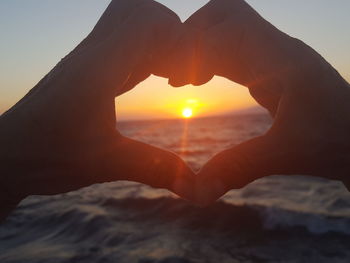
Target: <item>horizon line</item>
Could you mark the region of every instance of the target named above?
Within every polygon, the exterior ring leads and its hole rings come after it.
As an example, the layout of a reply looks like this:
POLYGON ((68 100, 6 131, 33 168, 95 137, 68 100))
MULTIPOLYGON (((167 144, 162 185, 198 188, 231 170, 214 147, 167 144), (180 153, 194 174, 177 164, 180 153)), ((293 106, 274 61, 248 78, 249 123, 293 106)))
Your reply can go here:
POLYGON ((265 114, 269 115, 268 111, 262 107, 257 105, 257 106, 248 107, 248 108, 239 109, 234 111, 218 114, 209 115, 194 117, 187 119, 180 117, 162 117, 156 118, 158 117, 151 118, 153 117, 147 118, 129 118, 131 119, 126 118, 122 118, 117 120, 119 122, 132 122, 153 121, 160 121, 179 120, 188 121, 201 119, 212 118, 226 117, 237 115, 255 115, 265 114))

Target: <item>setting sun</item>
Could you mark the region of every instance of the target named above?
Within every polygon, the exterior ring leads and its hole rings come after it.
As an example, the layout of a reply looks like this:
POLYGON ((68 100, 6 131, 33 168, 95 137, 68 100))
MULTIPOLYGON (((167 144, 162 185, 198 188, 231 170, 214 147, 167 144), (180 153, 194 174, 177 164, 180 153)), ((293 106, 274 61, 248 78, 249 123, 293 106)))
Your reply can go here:
POLYGON ((190 108, 185 108, 182 113, 183 117, 186 118, 191 118, 193 115, 193 110, 190 108))

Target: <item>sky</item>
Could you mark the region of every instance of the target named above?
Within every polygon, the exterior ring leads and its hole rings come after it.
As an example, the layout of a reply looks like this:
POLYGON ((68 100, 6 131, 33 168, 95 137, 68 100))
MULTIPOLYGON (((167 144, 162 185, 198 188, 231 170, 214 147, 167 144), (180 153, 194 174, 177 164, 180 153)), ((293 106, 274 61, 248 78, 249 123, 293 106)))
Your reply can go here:
MULTIPOLYGON (((91 31, 110 1, 105 0, 0 0, 0 114, 8 109, 20 99, 91 31)), ((291 1, 283 0, 247 0, 264 17, 282 30, 295 37, 299 38, 314 48, 323 56, 342 74, 344 78, 350 81, 350 15, 350 0, 295 0, 291 1)), ((189 107, 193 109, 195 116, 216 115, 250 107, 256 105, 245 87, 240 86, 223 78, 216 77, 210 82, 200 87, 187 86, 179 89, 172 88, 167 84, 167 80, 152 76, 134 89, 116 99, 118 119, 144 119, 181 117, 182 110, 189 107)), ((184 20, 209 1, 203 0, 160 0, 158 1, 172 9, 184 20)))

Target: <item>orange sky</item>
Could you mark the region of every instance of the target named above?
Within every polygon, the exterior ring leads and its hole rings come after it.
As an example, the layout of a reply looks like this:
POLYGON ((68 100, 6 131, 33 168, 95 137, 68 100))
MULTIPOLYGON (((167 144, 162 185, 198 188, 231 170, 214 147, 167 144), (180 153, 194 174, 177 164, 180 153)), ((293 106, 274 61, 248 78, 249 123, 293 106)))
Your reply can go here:
POLYGON ((223 78, 216 77, 211 81, 203 86, 195 87, 190 85, 179 88, 174 88, 167 84, 167 79, 152 76, 142 83, 133 90, 121 96, 116 99, 117 107, 117 113, 118 119, 132 119, 155 118, 182 118, 182 111, 186 108, 191 108, 193 111, 193 116, 198 117, 212 115, 216 115, 256 105, 255 101, 251 98, 247 89, 241 86, 223 78))

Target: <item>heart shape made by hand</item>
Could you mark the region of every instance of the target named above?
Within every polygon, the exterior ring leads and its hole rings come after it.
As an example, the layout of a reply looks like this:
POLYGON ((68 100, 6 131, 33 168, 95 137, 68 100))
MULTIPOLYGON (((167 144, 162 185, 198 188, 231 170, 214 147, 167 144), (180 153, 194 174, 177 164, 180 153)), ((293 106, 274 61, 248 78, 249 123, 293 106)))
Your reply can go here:
MULTIPOLYGON (((334 85, 339 86, 348 85, 334 69, 319 55, 304 43, 283 33, 265 20, 243 0, 213 0, 194 14, 184 23, 169 9, 152 0, 113 0, 89 36, 51 71, 25 98, 2 117, 2 138, 12 138, 8 143, 11 147, 11 156, 7 154, 9 162, 20 155, 22 160, 30 160, 30 165, 34 170, 23 175, 21 165, 17 166, 19 175, 9 179, 3 185, 15 185, 9 192, 19 193, 17 199, 33 194, 52 194, 65 192, 96 183, 120 180, 129 180, 169 189, 183 197, 202 205, 211 203, 232 188, 240 188, 260 177, 275 174, 315 174, 338 180, 337 167, 346 167, 339 160, 340 149, 349 144, 346 136, 339 138, 332 147, 334 154, 330 159, 323 138, 334 133, 335 127, 343 127, 343 123, 331 116, 350 116, 345 97, 349 99, 348 89, 333 89, 334 85), (177 87, 188 84, 201 85, 218 75, 248 87, 252 96, 275 117, 275 121, 271 129, 264 135, 219 153, 204 166, 197 176, 176 155, 143 143, 126 138, 116 131, 115 97, 124 93, 149 77, 151 73, 168 78, 170 83, 177 87), (31 131, 24 135, 18 135, 17 129, 31 131), (326 120, 332 120, 331 128, 326 120)), ((16 174, 10 165, 11 174, 16 174)))

